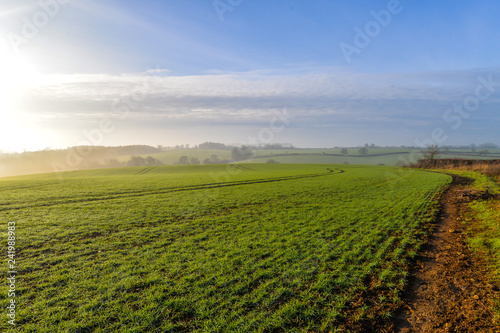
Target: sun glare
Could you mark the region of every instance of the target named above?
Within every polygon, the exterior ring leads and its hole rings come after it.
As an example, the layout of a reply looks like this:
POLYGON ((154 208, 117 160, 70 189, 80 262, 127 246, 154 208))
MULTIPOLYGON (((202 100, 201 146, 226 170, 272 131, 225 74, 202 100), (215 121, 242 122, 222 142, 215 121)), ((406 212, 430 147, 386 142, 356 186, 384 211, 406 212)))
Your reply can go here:
POLYGON ((9 45, 4 41, 0 39, 0 144, 0 150, 12 150, 17 151, 25 149, 31 149, 41 142, 36 133, 30 125, 30 119, 24 116, 24 111, 20 107, 20 101, 27 90, 38 82, 39 76, 37 72, 36 67, 20 55, 15 54, 9 45))

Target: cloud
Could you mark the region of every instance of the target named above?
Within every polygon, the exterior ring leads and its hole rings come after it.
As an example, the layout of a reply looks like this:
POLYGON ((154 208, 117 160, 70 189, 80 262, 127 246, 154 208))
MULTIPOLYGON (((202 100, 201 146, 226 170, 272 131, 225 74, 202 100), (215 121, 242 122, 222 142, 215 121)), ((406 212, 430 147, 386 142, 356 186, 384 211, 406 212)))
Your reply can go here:
MULTIPOLYGON (((471 71, 412 73, 367 73, 355 74, 326 68, 310 72, 287 73, 268 71, 237 73, 224 73, 190 76, 173 76, 167 69, 153 69, 137 74, 107 75, 57 75, 46 77, 45 83, 27 92, 24 107, 35 118, 41 121, 85 123, 116 116, 116 108, 111 107, 119 102, 130 111, 125 121, 145 127, 150 125, 177 124, 184 126, 194 124, 238 126, 267 123, 273 111, 285 108, 295 116, 295 127, 323 127, 329 123, 344 125, 346 129, 355 124, 371 124, 374 128, 399 127, 428 127, 442 121, 442 114, 455 103, 462 101, 465 96, 472 94, 480 76, 485 76, 492 72, 483 70, 471 71)), ((500 71, 493 72, 493 80, 500 81, 500 71)), ((498 93, 487 102, 498 104, 498 93)))
POLYGON ((145 71, 144 74, 153 75, 157 74, 168 73, 172 72, 171 70, 165 69, 149 69, 145 71))

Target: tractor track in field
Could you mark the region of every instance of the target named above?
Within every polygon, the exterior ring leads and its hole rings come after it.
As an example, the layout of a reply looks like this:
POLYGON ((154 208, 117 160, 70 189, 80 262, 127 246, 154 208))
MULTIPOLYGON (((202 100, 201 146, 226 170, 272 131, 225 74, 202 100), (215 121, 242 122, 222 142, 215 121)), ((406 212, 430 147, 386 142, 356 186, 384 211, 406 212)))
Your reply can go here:
POLYGON ((453 182, 441 199, 442 210, 438 221, 428 243, 423 249, 412 271, 411 277, 404 301, 404 307, 397 316, 394 325, 394 332, 402 333, 417 332, 500 332, 500 325, 494 324, 493 301, 499 295, 497 286, 494 286, 488 278, 486 264, 479 256, 472 253, 467 244, 466 234, 468 226, 463 224, 464 215, 468 213, 468 204, 476 198, 477 193, 467 188, 471 181, 470 179, 454 176, 453 182))
POLYGON ((177 187, 153 190, 139 191, 135 191, 120 193, 112 193, 101 196, 84 196, 72 199, 56 198, 52 198, 47 202, 39 201, 32 205, 17 205, 10 203, 0 204, 0 211, 16 210, 18 209, 44 207, 66 204, 70 204, 90 202, 127 198, 140 197, 150 195, 156 195, 172 193, 186 191, 190 191, 221 188, 227 187, 247 185, 267 183, 294 180, 308 178, 322 177, 326 176, 337 175, 345 172, 346 171, 337 168, 334 170, 328 169, 329 173, 299 175, 268 178, 263 178, 229 182, 225 182, 202 184, 177 187))
POLYGON ((151 167, 147 167, 143 169, 136 173, 134 174, 138 175, 142 175, 147 173, 157 168, 159 166, 149 166, 151 167))

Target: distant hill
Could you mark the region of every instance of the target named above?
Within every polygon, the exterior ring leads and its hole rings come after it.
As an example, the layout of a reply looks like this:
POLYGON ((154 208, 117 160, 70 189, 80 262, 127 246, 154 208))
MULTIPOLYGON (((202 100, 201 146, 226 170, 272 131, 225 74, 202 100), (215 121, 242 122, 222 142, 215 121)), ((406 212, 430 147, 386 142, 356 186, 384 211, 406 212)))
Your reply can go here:
MULTIPOLYGON (((49 150, 11 154, 0 154, 0 176, 7 176, 40 173, 116 167, 185 164, 210 164, 229 163, 237 161, 247 163, 310 163, 385 165, 389 166, 404 165, 415 162, 422 157, 421 148, 391 148, 369 147, 364 149, 359 147, 351 148, 280 148, 281 145, 249 148, 251 152, 243 159, 239 156, 233 156, 235 147, 217 143, 207 142, 194 148, 172 147, 161 149, 146 145, 137 145, 110 147, 98 146, 81 146, 58 150, 49 150)), ((500 149, 478 150, 453 148, 444 150, 440 153, 439 158, 486 159, 500 159, 500 149)))
POLYGON ((147 155, 157 154, 162 151, 154 147, 146 145, 131 145, 129 146, 106 147, 104 146, 80 146, 57 150, 45 150, 41 151, 6 154, 0 155, 0 176, 6 176, 61 171, 76 170, 120 166, 117 159, 124 156, 147 155))

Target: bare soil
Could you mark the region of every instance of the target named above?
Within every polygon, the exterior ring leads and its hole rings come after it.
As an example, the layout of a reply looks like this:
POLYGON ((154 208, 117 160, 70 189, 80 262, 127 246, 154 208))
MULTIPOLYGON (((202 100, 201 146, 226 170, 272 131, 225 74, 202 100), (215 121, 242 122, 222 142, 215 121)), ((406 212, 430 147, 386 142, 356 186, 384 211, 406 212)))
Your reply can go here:
POLYGON ((463 224, 464 218, 468 211, 468 203, 477 198, 480 194, 467 188, 470 180, 460 177, 455 177, 452 184, 441 200, 442 210, 439 220, 429 241, 422 251, 412 272, 412 276, 405 298, 405 305, 398 315, 394 327, 394 331, 402 333, 415 332, 500 332, 500 325, 494 322, 493 305, 493 300, 499 296, 499 289, 488 279, 487 265, 478 255, 471 252, 466 241, 466 230, 471 227, 463 224))

